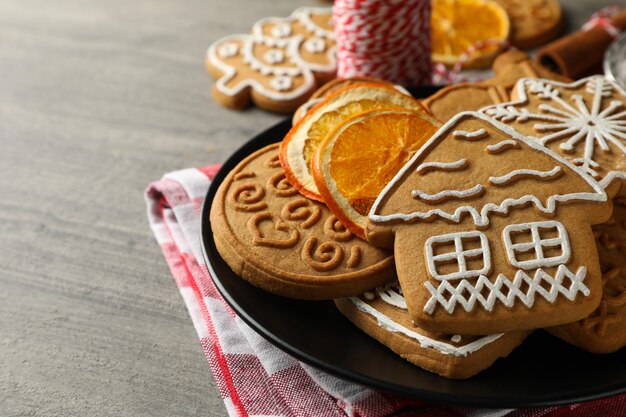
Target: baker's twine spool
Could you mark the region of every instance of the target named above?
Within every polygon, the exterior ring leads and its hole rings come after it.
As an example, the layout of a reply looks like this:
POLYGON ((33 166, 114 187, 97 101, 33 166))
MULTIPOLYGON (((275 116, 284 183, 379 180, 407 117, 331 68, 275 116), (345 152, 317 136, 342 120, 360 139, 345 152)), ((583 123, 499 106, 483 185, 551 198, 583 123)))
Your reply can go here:
POLYGON ((333 8, 333 18, 337 48, 338 78, 345 78, 363 76, 382 78, 401 85, 414 86, 430 83, 431 71, 431 45, 430 22, 431 4, 430 0, 335 0, 333 8))

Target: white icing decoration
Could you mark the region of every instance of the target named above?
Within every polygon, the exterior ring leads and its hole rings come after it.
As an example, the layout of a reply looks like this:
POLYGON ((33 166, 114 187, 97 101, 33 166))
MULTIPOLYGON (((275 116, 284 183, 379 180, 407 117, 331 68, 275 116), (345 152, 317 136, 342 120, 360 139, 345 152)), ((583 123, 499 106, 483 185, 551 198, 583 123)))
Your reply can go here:
POLYGON ((263 28, 267 25, 278 25, 285 24, 290 25, 295 22, 299 23, 311 35, 303 36, 293 32, 287 37, 276 37, 276 41, 283 42, 289 41, 290 43, 285 45, 288 49, 287 56, 298 66, 307 70, 331 74, 335 74, 337 70, 336 49, 334 31, 321 28, 312 20, 311 15, 322 16, 328 16, 329 21, 332 16, 332 8, 303 7, 296 10, 287 18, 266 18, 259 21, 253 26, 252 31, 253 35, 262 36, 264 32, 263 28), (299 50, 300 44, 312 36, 319 38, 326 39, 326 63, 322 62, 308 62, 302 58, 299 50), (293 41, 296 40, 295 45, 293 41))
MULTIPOLYGON (((601 165, 594 161, 586 161, 582 158, 575 158, 570 161, 577 166, 581 166, 587 163, 586 172, 594 178, 596 178, 600 175, 595 169, 599 168, 600 166, 601 165)), ((606 185, 602 185, 605 186, 606 188, 606 185)))
POLYGON ((454 335, 451 337, 451 341, 455 343, 460 343, 462 339, 462 336, 457 334, 458 335, 454 335))
POLYGON ((277 101, 292 100, 298 98, 311 89, 315 82, 313 74, 308 67, 284 67, 265 65, 252 55, 253 43, 260 42, 270 46, 276 46, 277 41, 287 41, 287 57, 290 50, 296 50, 301 39, 295 37, 288 40, 277 40, 257 35, 233 35, 217 41, 210 46, 207 52, 207 60, 223 74, 215 83, 216 88, 225 95, 234 96, 240 94, 245 88, 252 88, 263 96, 277 101), (281 91, 267 88, 258 80, 251 78, 245 79, 233 86, 227 86, 227 83, 237 75, 236 69, 220 60, 218 52, 219 45, 229 42, 237 42, 243 45, 241 51, 245 62, 252 68, 264 74, 301 76, 303 83, 293 90, 281 91))
MULTIPOLYGON (((572 160, 588 174, 598 177, 598 172, 594 169, 599 167, 594 157, 596 144, 604 152, 611 152, 611 146, 626 154, 626 111, 624 104, 626 94, 615 84, 602 76, 592 76, 570 84, 546 80, 529 78, 519 80, 516 86, 520 100, 482 108, 481 112, 504 122, 519 121, 517 122, 535 121, 533 126, 538 135, 536 139, 545 145, 554 141, 563 141, 559 146, 565 152, 574 152, 576 147, 580 142, 584 143, 581 157, 572 160), (592 102, 587 104, 581 95, 571 95, 571 103, 561 97, 559 88, 568 89, 576 89, 583 85, 588 93, 593 94, 592 102), (538 106, 539 112, 531 112, 527 107, 520 107, 527 104, 531 93, 546 101, 538 106), (610 97, 614 91, 623 101, 614 100, 603 104, 603 98, 610 97)), ((611 171, 600 183, 606 188, 615 178, 626 179, 626 171, 611 171)))
POLYGON ((517 299, 529 308, 533 307, 536 296, 541 296, 552 304, 561 293, 567 300, 574 301, 579 292, 586 296, 590 294, 588 287, 583 283, 587 271, 584 266, 580 267, 575 274, 564 265, 560 265, 554 277, 540 268, 536 270, 532 279, 524 270, 517 270, 513 282, 501 273, 493 284, 486 276, 482 275, 473 284, 466 280, 462 280, 455 286, 448 281, 442 281, 436 288, 431 282, 426 282, 425 286, 431 295, 423 310, 428 314, 432 314, 438 304, 448 313, 452 315, 458 303, 467 312, 473 311, 477 303, 487 311, 491 312, 498 301, 506 307, 513 307, 517 299), (489 289, 487 298, 481 294, 485 288, 489 289), (548 283, 549 289, 542 287, 543 282, 548 283), (570 281, 569 287, 565 282, 565 277, 570 281))
MULTIPOLYGON (((243 45, 243 61, 247 64, 254 70, 258 71, 265 75, 283 75, 296 76, 303 74, 304 70, 298 66, 278 66, 268 65, 258 59, 254 54, 254 47, 258 44, 267 46, 272 48, 278 46, 279 41, 270 38, 252 35, 243 45)), ((287 55, 292 56, 289 48, 297 45, 298 39, 292 39, 288 45, 287 55)), ((267 59, 267 55, 263 59, 267 59)))
POLYGON ((408 222, 418 219, 431 219, 434 215, 458 224, 466 213, 470 215, 476 225, 480 227, 489 225, 489 217, 491 213, 505 214, 513 207, 533 204, 544 213, 554 213, 558 202, 584 201, 597 202, 607 202, 607 196, 602 187, 595 180, 582 170, 531 138, 526 137, 508 126, 496 121, 484 114, 473 112, 462 112, 453 117, 430 138, 385 187, 374 202, 369 214, 369 219, 376 223, 383 223, 398 220, 408 222), (402 179, 416 162, 423 159, 428 152, 435 146, 464 118, 469 116, 488 123, 505 133, 509 137, 551 157, 562 165, 567 167, 580 176, 590 187, 595 192, 583 192, 551 195, 545 204, 538 198, 532 195, 526 195, 519 198, 507 198, 499 204, 488 203, 478 210, 469 206, 458 207, 452 214, 440 209, 433 209, 423 212, 417 211, 409 213, 395 213, 387 215, 376 214, 382 203, 393 190, 398 182, 402 179))
POLYGON ((278 49, 269 49, 264 55, 264 60, 268 63, 273 65, 283 63, 285 59, 285 56, 283 51, 278 49))
POLYGON ((363 296, 366 300, 371 301, 375 299, 375 294, 371 292, 368 291, 368 292, 363 293, 363 296))
POLYGON ((376 293, 380 299, 388 304, 401 309, 407 310, 407 305, 400 286, 398 281, 393 282, 382 287, 375 288, 376 293))
POLYGON ((491 271, 491 257, 488 240, 485 234, 478 231, 471 231, 469 232, 460 232, 430 237, 425 244, 426 258, 429 271, 433 278, 440 281, 449 280, 466 279, 487 274, 491 271), (459 272, 455 272, 443 275, 438 273, 437 266, 438 263, 447 264, 454 260, 459 272), (448 243, 454 243, 454 251, 442 254, 434 255, 433 244, 445 244, 448 243), (476 259, 477 257, 483 260, 483 268, 476 270, 471 270, 467 268, 467 259, 476 259), (480 243, 480 248, 468 249, 463 249, 463 240, 475 239, 479 237, 480 243))
POLYGON ((293 82, 292 79, 286 76, 280 76, 273 78, 270 82, 270 86, 274 89, 278 91, 284 91, 289 89, 293 86, 293 82))
POLYGON ((302 7, 293 12, 292 16, 297 18, 300 23, 310 32, 314 34, 319 37, 323 37, 334 40, 334 30, 327 30, 318 26, 311 18, 311 14, 316 14, 320 15, 327 14, 332 17, 332 8, 324 8, 302 7))
POLYGON ((562 168, 559 166, 555 166, 554 168, 548 171, 542 171, 527 169, 522 169, 514 170, 502 176, 497 177, 489 176, 489 182, 494 185, 498 186, 507 185, 519 179, 525 179, 529 177, 537 177, 538 179, 543 181, 550 180, 557 178, 562 174, 562 168))
POLYGON ((513 148, 519 148, 519 143, 514 140, 510 139, 507 139, 492 145, 487 145, 486 149, 489 153, 496 154, 500 153, 506 150, 513 148))
POLYGON ((313 14, 317 16, 328 16, 329 20, 332 15, 332 8, 322 8, 305 7, 295 10, 289 18, 267 18, 259 21, 252 27, 252 35, 235 35, 223 38, 213 43, 207 50, 207 59, 210 64, 222 73, 215 83, 216 89, 225 95, 234 96, 249 88, 267 98, 277 101, 290 101, 301 97, 313 88, 315 84, 315 78, 312 72, 330 74, 335 74, 337 70, 336 49, 335 39, 333 30, 327 30, 317 26, 311 18, 313 14), (230 41, 236 41, 242 44, 240 50, 244 63, 254 70, 264 75, 301 77, 302 81, 298 87, 294 89, 280 90, 267 88, 261 81, 253 78, 244 79, 232 86, 227 85, 237 74, 236 68, 223 62, 218 51, 218 46, 230 41), (265 37, 263 28, 266 24, 279 25, 283 24, 290 25, 294 22, 299 22, 308 31, 318 37, 327 39, 326 58, 325 62, 307 62, 301 57, 299 49, 304 37, 300 35, 285 37, 265 37), (285 49, 285 59, 294 66, 277 66, 267 65, 256 58, 253 53, 253 43, 261 43, 269 47, 285 49))
MULTIPOLYGON (((335 74, 337 67, 337 62, 335 53, 336 49, 336 45, 328 49, 326 53, 326 57, 328 61, 328 64, 319 63, 311 62, 304 60, 298 50, 299 44, 290 44, 289 54, 293 59, 296 64, 303 67, 309 68, 314 71, 331 73, 335 74)), ((302 42, 304 38, 302 37, 298 37, 299 41, 302 42)))
POLYGON ((413 190, 411 193, 412 197, 428 202, 436 203, 455 198, 463 200, 474 198, 483 194, 484 192, 484 187, 480 184, 465 190, 444 190, 435 194, 429 194, 419 190, 413 190))
POLYGON ((239 46, 235 43, 226 43, 219 48, 219 53, 220 57, 225 58, 233 57, 239 53, 239 46))
POLYGON ((537 222, 509 225, 503 229, 503 238, 507 254, 509 261, 514 267, 526 270, 532 270, 543 267, 549 267, 567 263, 571 256, 571 249, 567 232, 564 226, 560 222, 554 221, 543 221, 537 222), (516 243, 512 243, 511 232, 523 232, 529 230, 531 238, 531 242, 516 243), (558 231, 558 237, 547 239, 542 239, 540 229, 550 229, 558 231), (561 247, 561 255, 546 258, 544 255, 544 248, 554 248, 561 247), (517 259, 516 253, 527 253, 531 250, 534 250, 535 258, 521 261, 517 259))
POLYGON ((469 140, 476 140, 484 138, 489 135, 488 134, 486 130, 482 128, 479 129, 475 131, 471 132, 470 132, 459 130, 455 130, 453 133, 454 137, 458 139, 469 140))
POLYGON ((587 92, 593 94, 597 92, 597 88, 600 87, 600 92, 603 97, 610 97, 613 92, 613 87, 610 83, 605 83, 603 77, 594 78, 592 77, 585 85, 587 92), (598 79, 600 81, 598 84, 598 79))
POLYGON ((453 162, 427 162, 423 163, 416 168, 416 172, 422 175, 434 170, 447 171, 455 171, 466 168, 468 165, 468 161, 464 158, 453 162))
POLYGON ((326 48, 326 43, 324 39, 318 38, 312 38, 307 40, 306 40, 303 45, 304 49, 311 54, 320 53, 324 52, 326 48))
POLYGON ((435 340, 419 333, 412 329, 409 329, 401 325, 357 297, 348 298, 358 310, 375 318, 379 326, 388 331, 395 333, 400 333, 418 342, 422 348, 427 348, 435 350, 441 354, 459 357, 465 357, 479 350, 503 336, 503 333, 484 336, 466 345, 460 346, 455 346, 441 341, 435 340))
POLYGON ((291 25, 287 23, 282 22, 277 24, 271 29, 271 35, 278 38, 282 38, 291 36, 292 32, 292 30, 291 25))

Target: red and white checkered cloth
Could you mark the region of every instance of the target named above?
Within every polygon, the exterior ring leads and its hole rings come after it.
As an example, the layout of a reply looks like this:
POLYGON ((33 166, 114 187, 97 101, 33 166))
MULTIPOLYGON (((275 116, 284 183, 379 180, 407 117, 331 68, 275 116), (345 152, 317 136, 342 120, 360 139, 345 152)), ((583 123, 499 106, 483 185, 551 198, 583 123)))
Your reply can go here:
POLYGON ((234 417, 392 417, 428 416, 441 417, 557 417, 568 416, 591 417, 626 416, 626 395, 586 403, 540 409, 496 410, 457 408, 434 405, 387 395, 341 380, 305 365, 269 343, 243 322, 224 301, 213 284, 203 260, 199 231, 199 220, 203 201, 211 181, 220 166, 215 165, 205 168, 176 171, 168 174, 148 187, 145 194, 150 225, 160 246, 191 317, 229 416, 234 417))

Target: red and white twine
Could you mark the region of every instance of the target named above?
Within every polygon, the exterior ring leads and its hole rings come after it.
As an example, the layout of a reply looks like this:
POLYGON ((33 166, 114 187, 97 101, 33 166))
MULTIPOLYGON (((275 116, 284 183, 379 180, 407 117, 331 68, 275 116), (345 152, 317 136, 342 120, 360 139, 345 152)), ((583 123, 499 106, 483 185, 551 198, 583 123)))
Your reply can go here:
POLYGON ((431 8, 430 0, 336 0, 333 7, 333 16, 337 48, 338 78, 345 78, 359 76, 368 76, 382 78, 403 85, 417 85, 430 83, 431 61, 430 16, 431 8))
POLYGON ((618 4, 614 4, 603 8, 592 14, 590 18, 582 27, 583 32, 594 28, 599 27, 605 30, 612 38, 617 39, 621 33, 621 29, 613 24, 611 17, 615 15, 621 11, 622 6, 618 4))

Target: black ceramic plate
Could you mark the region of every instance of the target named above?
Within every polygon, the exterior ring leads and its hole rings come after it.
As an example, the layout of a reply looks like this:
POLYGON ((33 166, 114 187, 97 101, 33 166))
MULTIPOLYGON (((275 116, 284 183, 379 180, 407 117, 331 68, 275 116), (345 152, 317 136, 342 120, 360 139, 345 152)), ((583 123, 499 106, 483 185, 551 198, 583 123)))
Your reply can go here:
POLYGON ((405 361, 355 327, 337 311, 332 301, 316 302, 294 300, 272 295, 249 284, 234 274, 216 250, 209 220, 209 210, 218 187, 228 172, 253 151, 282 139, 291 124, 287 119, 255 137, 238 150, 224 165, 215 178, 207 194, 202 216, 201 233, 205 257, 215 284, 225 299, 246 323, 275 345, 304 362, 347 380, 395 394, 445 404, 480 407, 509 408, 543 406, 585 401, 626 392, 626 348, 611 355, 596 355, 588 354, 542 332, 536 332, 508 357, 497 361, 491 368, 468 380, 449 380, 424 371, 405 361))

